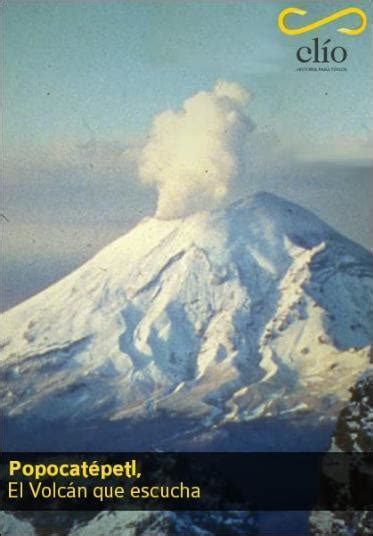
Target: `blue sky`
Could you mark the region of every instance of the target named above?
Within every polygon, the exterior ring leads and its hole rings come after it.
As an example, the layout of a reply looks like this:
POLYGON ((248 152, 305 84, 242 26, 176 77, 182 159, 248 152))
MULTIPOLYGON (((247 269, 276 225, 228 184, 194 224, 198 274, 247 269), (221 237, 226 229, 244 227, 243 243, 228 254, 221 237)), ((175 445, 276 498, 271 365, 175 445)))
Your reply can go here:
MULTIPOLYGON (((9 150, 21 144, 48 144, 49 139, 64 138, 85 139, 87 126, 99 132, 103 139, 125 139, 144 134, 154 114, 162 110, 179 106, 184 99, 199 90, 211 87, 217 78, 233 80, 249 88, 257 97, 251 114, 258 123, 270 122, 279 134, 299 129, 299 114, 308 118, 303 123, 304 130, 312 137, 319 124, 328 128, 328 135, 365 135, 367 127, 367 114, 371 88, 367 74, 372 68, 369 55, 370 30, 355 38, 339 34, 328 27, 317 33, 321 36, 332 37, 337 45, 347 44, 349 53, 349 73, 329 76, 300 75, 294 71, 295 44, 309 43, 311 36, 290 37, 279 33, 276 24, 277 14, 288 2, 200 2, 194 1, 140 2, 130 1, 20 2, 7 0, 4 8, 5 80, 5 140, 9 150)), ((307 2, 311 21, 346 6, 343 2, 325 2, 307 2)), ((358 2, 368 7, 371 3, 358 2)))
MULTIPOLYGON (((218 1, 43 1, 2 0, 1 7, 4 50, 3 81, 3 138, 5 169, 4 194, 1 208, 10 222, 2 222, 6 260, 3 264, 5 287, 4 307, 23 299, 78 265, 109 240, 125 231, 140 218, 154 210, 155 193, 138 182, 134 156, 146 137, 155 114, 167 109, 178 109, 186 98, 201 90, 210 90, 218 79, 232 80, 247 88, 254 95, 248 112, 256 125, 263 161, 274 163, 272 176, 267 170, 242 184, 243 193, 267 189, 286 196, 314 211, 345 234, 369 247, 373 247, 368 237, 372 227, 366 200, 373 194, 369 159, 373 134, 372 102, 373 80, 371 55, 372 37, 370 26, 359 36, 351 38, 335 32, 339 21, 317 31, 320 39, 330 37, 333 43, 348 48, 347 73, 296 73, 295 51, 298 47, 310 43, 313 35, 291 37, 281 34, 276 25, 278 13, 292 2, 218 1)), ((344 2, 303 0, 293 4, 307 8, 310 22, 350 5, 344 2)), ((371 16, 371 1, 359 1, 359 5, 371 16)), ((357 22, 352 15, 348 23, 353 25, 357 22)))

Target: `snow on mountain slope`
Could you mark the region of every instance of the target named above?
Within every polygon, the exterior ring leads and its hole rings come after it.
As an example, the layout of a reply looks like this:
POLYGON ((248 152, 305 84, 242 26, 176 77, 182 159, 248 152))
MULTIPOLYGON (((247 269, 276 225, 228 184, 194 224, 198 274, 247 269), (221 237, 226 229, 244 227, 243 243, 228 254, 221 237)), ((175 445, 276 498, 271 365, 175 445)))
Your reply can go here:
POLYGON ((116 535, 136 536, 142 534, 149 536, 181 536, 185 535, 192 536, 214 536, 218 535, 235 536, 257 536, 257 530, 254 516, 249 512, 145 512, 135 511, 133 512, 104 512, 97 515, 94 519, 71 530, 68 536, 106 536, 107 534, 116 535))
POLYGON ((12 513, 0 512, 0 531, 3 536, 14 536, 18 535, 27 536, 37 536, 37 535, 31 523, 26 520, 20 520, 15 517, 12 513))
POLYGON ((253 513, 248 511, 244 512, 230 511, 223 512, 215 511, 210 512, 164 511, 107 511, 98 513, 90 519, 79 517, 77 512, 60 513, 50 512, 35 513, 27 520, 29 513, 17 514, 23 518, 19 519, 11 513, 0 512, 0 526, 1 534, 5 536, 35 536, 39 534, 75 536, 137 536, 141 535, 152 536, 216 536, 220 535, 229 536, 254 536, 258 535, 257 526, 257 516, 253 513))
POLYGON ((76 421, 93 418, 114 419, 135 415, 151 417, 159 410, 203 418, 205 423, 247 420, 263 415, 286 415, 295 412, 319 412, 334 415, 348 397, 348 389, 369 363, 369 345, 372 339, 372 257, 368 252, 340 235, 308 211, 273 195, 263 193, 235 203, 225 210, 198 213, 187 218, 167 221, 147 217, 128 233, 105 248, 79 269, 41 293, 4 314, 1 321, 1 403, 6 416, 32 415, 51 420, 64 418, 76 421))

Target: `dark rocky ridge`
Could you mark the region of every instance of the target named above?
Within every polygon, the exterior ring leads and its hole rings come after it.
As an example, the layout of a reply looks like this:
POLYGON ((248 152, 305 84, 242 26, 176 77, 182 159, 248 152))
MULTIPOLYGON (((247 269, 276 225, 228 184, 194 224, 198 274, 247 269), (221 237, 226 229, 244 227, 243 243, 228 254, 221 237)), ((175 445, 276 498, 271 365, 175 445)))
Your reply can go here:
MULTIPOLYGON (((373 369, 369 368, 351 390, 351 400, 340 412, 330 451, 355 452, 372 452, 373 448, 373 369)), ((371 536, 373 532, 373 511, 361 511, 357 512, 345 511, 326 512, 314 512, 310 518, 310 536, 345 536, 349 535, 358 536, 371 536)))

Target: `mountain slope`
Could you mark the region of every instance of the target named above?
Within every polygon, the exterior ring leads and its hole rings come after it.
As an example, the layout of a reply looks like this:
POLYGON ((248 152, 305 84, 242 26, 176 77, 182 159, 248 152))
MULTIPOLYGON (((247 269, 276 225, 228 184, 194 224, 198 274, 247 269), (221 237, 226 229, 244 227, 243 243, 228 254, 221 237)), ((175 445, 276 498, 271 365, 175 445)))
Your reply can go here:
MULTIPOLYGON (((351 399, 341 411, 337 421, 336 431, 333 436, 330 452, 372 452, 373 448, 373 367, 370 367, 351 390, 352 394, 351 399)), ((327 536, 331 534, 338 536, 343 536, 347 534, 353 534, 364 536, 371 536, 373 528, 373 511, 340 511, 314 511, 310 517, 310 536, 327 536)), ((346 486, 345 494, 362 487, 361 472, 357 469, 349 478, 350 486, 346 486)), ((333 476, 325 477, 330 490, 336 485, 333 481, 334 472, 333 476)), ((369 479, 364 483, 368 486, 369 479)))
POLYGON ((276 196, 263 193, 235 203, 227 209, 196 214, 184 219, 164 221, 148 217, 128 233, 105 248, 79 269, 41 293, 4 314, 1 321, 1 397, 4 413, 11 418, 27 414, 51 421, 62 418, 77 422, 93 419, 117 419, 136 416, 151 418, 160 410, 198 418, 207 425, 303 412, 334 416, 348 396, 348 390, 369 361, 368 350, 372 337, 372 257, 367 251, 341 236, 311 213, 276 196))
POLYGON ((105 512, 95 517, 92 521, 72 529, 68 536, 105 536, 109 533, 114 534, 132 536, 143 534, 150 536, 180 536, 188 534, 190 536, 253 536, 258 534, 254 516, 248 512, 109 512, 105 512))

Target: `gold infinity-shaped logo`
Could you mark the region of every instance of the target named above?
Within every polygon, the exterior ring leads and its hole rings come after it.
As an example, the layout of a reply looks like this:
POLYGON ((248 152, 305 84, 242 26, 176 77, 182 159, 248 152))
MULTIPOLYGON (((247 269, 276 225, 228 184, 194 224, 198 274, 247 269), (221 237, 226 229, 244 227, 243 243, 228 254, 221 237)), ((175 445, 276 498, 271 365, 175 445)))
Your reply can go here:
POLYGON ((345 8, 313 23, 307 25, 296 29, 288 28, 285 24, 285 20, 288 15, 294 14, 303 16, 307 14, 305 10, 293 7, 289 7, 280 12, 278 19, 278 26, 283 33, 290 35, 299 35, 308 32, 346 16, 354 13, 360 17, 360 26, 352 29, 346 28, 338 28, 337 31, 344 34, 351 35, 357 35, 361 33, 365 30, 367 23, 367 18, 365 13, 361 9, 354 7, 345 8))

